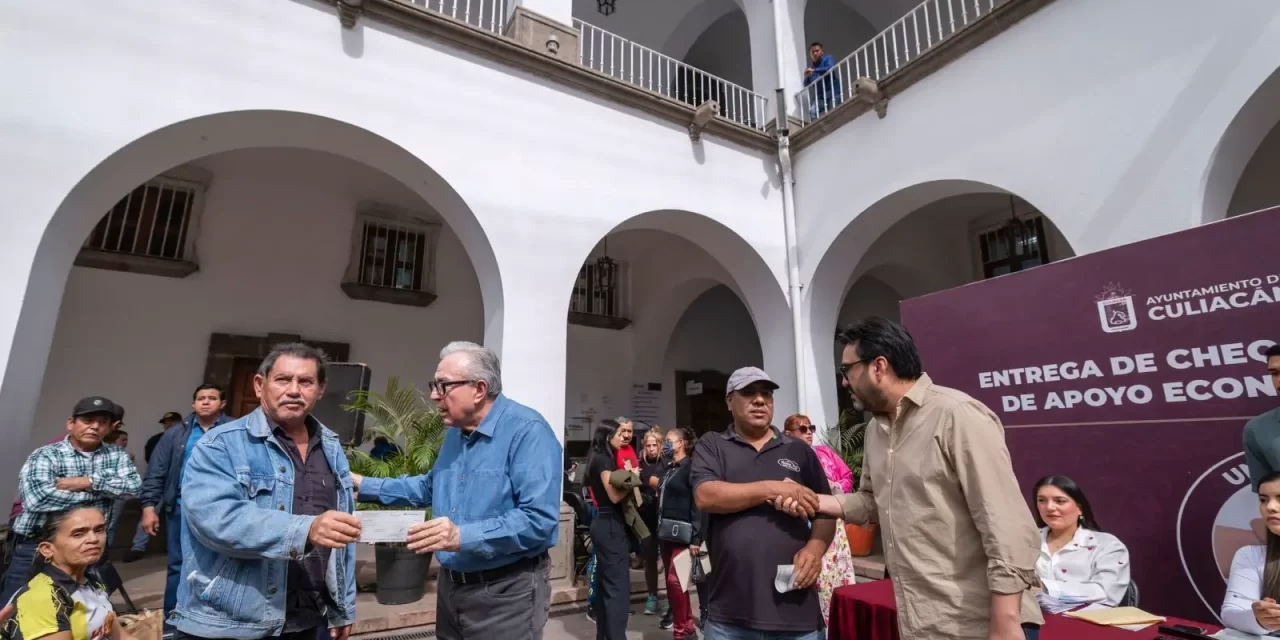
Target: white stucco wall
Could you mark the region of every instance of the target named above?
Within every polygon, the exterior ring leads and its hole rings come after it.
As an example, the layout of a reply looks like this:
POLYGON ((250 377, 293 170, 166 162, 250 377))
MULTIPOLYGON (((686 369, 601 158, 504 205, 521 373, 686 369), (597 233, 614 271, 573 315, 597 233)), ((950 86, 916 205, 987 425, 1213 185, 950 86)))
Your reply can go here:
MULTIPOLYGON (((583 260, 606 232, 615 227, 665 229, 705 249, 734 281, 763 337, 764 359, 786 377, 794 376, 776 169, 767 153, 754 152, 707 137, 692 145, 684 128, 562 88, 442 45, 365 20, 352 31, 341 30, 332 7, 321 3, 249 0, 176 5, 124 0, 69 8, 32 2, 13 7, 0 27, 0 79, 10 99, 0 102, 0 193, 11 211, 0 245, 0 264, 7 268, 0 294, 14 303, 0 309, 0 425, 21 441, 28 440, 73 256, 102 211, 131 187, 175 165, 221 151, 249 147, 294 147, 338 153, 382 171, 431 204, 454 231, 472 264, 485 305, 475 329, 503 356, 507 388, 558 426, 564 414, 568 290, 583 260)), ((0 454, 0 466, 16 469, 27 452, 11 449, 0 454)), ((0 495, 13 487, 4 477, 0 495)))
MULTIPOLYGON (((6 233, 0 237, 1 296, 12 303, 0 308, 0 430, 19 441, 39 442, 90 379, 61 353, 113 326, 82 328, 84 309, 99 309, 105 287, 138 280, 123 301, 137 308, 175 287, 214 287, 195 276, 182 282, 71 268, 71 259, 102 211, 129 189, 172 166, 235 148, 282 147, 333 153, 371 169, 438 213, 456 240, 452 262, 470 268, 474 295, 461 319, 440 320, 439 331, 465 330, 501 351, 510 394, 538 409, 558 428, 588 387, 627 411, 629 382, 663 380, 679 365, 668 349, 729 320, 709 314, 685 331, 686 309, 723 283, 739 298, 759 344, 742 331, 697 357, 715 364, 754 356, 779 380, 795 379, 777 172, 771 156, 708 138, 693 146, 683 128, 367 20, 343 32, 330 5, 299 0, 231 0, 183 5, 121 0, 67 8, 51 3, 20 3, 0 23, 0 123, 0 196, 7 204, 6 233), (564 312, 577 268, 611 231, 610 254, 625 253, 633 234, 633 326, 621 333, 567 326, 564 312), (628 362, 603 378, 576 364, 597 358, 628 362)), ((1280 7, 1266 0, 1242 0, 1212 13, 1193 0, 1073 0, 1054 3, 891 99, 888 118, 861 117, 797 153, 797 204, 805 321, 808 413, 819 425, 834 419, 835 393, 830 341, 836 323, 865 292, 852 285, 866 273, 905 297, 965 282, 974 276, 971 216, 944 204, 957 195, 998 201, 1007 190, 1031 203, 1056 224, 1055 243, 1081 254, 1191 226, 1265 198, 1272 144, 1263 145, 1259 169, 1246 164, 1280 114, 1280 7)), ((740 7, 747 17, 753 84, 765 96, 777 85, 770 1, 718 0, 643 6, 621 0, 619 13, 601 26, 683 57, 708 25, 740 7)), ((323 288, 301 288, 299 296, 338 320, 292 330, 336 340, 362 318, 323 288)), ((119 387, 133 423, 186 398, 201 367, 147 396, 119 387)), ((785 84, 799 84, 804 44, 804 3, 790 3, 783 19, 785 84)), ((342 209, 341 179, 311 189, 334 196, 308 209, 331 225, 342 209)), ((294 316, 272 309, 239 322, 262 333, 294 316)), ((271 216, 265 241, 287 244, 292 230, 271 216)), ((0 450, 0 467, 16 468, 27 451, 0 450)), ((785 384, 777 411, 787 413, 798 403, 785 384)), ((187 369, 203 343, 174 354, 187 369)), ((403 364, 430 372, 436 347, 424 344, 428 362, 403 364)), ((877 27, 893 16, 857 7, 877 27)), ((190 343, 192 336, 161 326, 157 334, 190 343)), ((231 199, 232 217, 260 206, 231 199)), ((114 393, 112 370, 94 391, 114 393)), ((0 496, 11 490, 11 481, 0 476, 0 496)), ((327 225, 305 231, 326 238, 327 225)), ((106 311, 120 329, 119 310, 106 311)))
POLYGON ((1010 191, 1029 201, 1051 218, 1077 253, 1084 253, 1196 225, 1226 211, 1204 211, 1207 189, 1235 190, 1235 177, 1218 186, 1210 175, 1213 161, 1236 150, 1219 148, 1229 124, 1280 65, 1280 5, 1262 0, 1234 2, 1218 11, 1209 11, 1199 2, 1076 0, 1051 4, 891 99, 887 118, 860 117, 797 154, 797 209, 808 328, 816 343, 808 354, 810 402, 834 413, 835 397, 829 339, 849 277, 871 246, 890 225, 921 206, 958 193, 1010 191))

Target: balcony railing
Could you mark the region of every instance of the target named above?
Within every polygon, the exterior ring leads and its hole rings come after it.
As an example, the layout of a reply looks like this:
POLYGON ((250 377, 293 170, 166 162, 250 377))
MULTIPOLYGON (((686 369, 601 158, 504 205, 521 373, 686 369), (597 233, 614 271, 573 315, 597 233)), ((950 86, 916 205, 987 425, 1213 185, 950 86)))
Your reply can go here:
POLYGON ((508 0, 408 0, 411 4, 423 7, 429 10, 493 33, 503 34, 508 14, 508 0))
POLYGON ((838 63, 833 68, 796 95, 800 118, 806 124, 812 123, 853 97, 855 79, 866 78, 881 82, 927 52, 1013 0, 927 0, 838 63))
POLYGON ((743 87, 703 71, 583 21, 574 19, 574 26, 580 31, 579 44, 580 65, 641 88, 696 107, 709 100, 718 101, 720 116, 733 122, 762 131, 765 125, 766 103, 765 98, 743 87))

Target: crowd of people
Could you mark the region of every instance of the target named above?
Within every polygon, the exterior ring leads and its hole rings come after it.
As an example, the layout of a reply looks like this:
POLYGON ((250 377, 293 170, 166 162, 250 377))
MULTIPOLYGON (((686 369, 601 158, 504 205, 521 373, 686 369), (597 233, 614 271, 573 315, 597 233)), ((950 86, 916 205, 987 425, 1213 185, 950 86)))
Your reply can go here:
MULTIPOLYGON (((543 416, 503 394, 499 357, 483 346, 458 341, 445 347, 428 388, 448 426, 435 466, 423 476, 383 479, 352 474, 340 439, 311 415, 328 379, 325 354, 305 344, 279 345, 264 359, 253 382, 261 407, 238 420, 226 417, 224 391, 207 384, 195 390, 191 415, 165 414, 163 435, 150 444, 145 480, 121 445, 124 409, 105 397, 87 397, 73 406, 66 435, 32 453, 20 471, 20 502, 11 518, 0 630, 6 639, 127 640, 98 573, 124 497, 139 495, 144 508, 139 532, 150 538, 166 528, 169 557, 164 616, 176 639, 346 639, 356 618, 355 547, 363 527, 353 512, 356 501, 431 509, 434 518, 408 528, 406 547, 438 559, 436 636, 442 638, 542 638, 551 603, 549 550, 558 544, 563 448, 543 416)), ((824 637, 832 589, 856 581, 841 522, 880 524, 903 639, 1035 640, 1044 615, 1089 604, 1115 606, 1137 602, 1126 545, 1102 530, 1083 489, 1067 476, 1047 475, 1032 487, 1033 513, 1017 484, 999 418, 979 401, 930 380, 908 331, 893 322, 873 317, 845 331, 839 374, 857 409, 869 412, 863 469, 857 479, 833 450, 814 441, 814 425, 798 414, 774 426, 774 380, 763 370, 747 366, 730 375, 725 398, 733 423, 696 439, 688 428, 648 429, 633 448, 634 425, 628 420, 606 420, 593 432, 584 483, 594 507, 590 528, 595 567, 590 609, 598 640, 625 639, 630 617, 632 555, 642 558, 649 595, 642 612, 663 617, 674 638, 812 640, 824 637), (667 607, 659 607, 658 573, 666 584, 667 607)), ((1280 414, 1280 408, 1254 419, 1245 430, 1245 446, 1268 542, 1237 553, 1222 613, 1227 626, 1260 635, 1280 628, 1280 414)), ((1266 353, 1273 382, 1280 388, 1279 345, 1266 353)), ((392 443, 379 443, 381 456, 399 455, 392 443)))

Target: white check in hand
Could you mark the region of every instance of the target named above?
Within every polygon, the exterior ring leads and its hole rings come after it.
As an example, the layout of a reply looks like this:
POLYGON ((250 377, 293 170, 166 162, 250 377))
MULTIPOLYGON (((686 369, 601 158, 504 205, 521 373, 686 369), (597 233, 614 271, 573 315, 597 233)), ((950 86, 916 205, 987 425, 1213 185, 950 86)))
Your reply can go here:
POLYGON ((458 526, 446 517, 440 517, 412 526, 408 532, 408 548, 420 554, 430 553, 439 551, 456 552, 460 550, 460 532, 458 526))

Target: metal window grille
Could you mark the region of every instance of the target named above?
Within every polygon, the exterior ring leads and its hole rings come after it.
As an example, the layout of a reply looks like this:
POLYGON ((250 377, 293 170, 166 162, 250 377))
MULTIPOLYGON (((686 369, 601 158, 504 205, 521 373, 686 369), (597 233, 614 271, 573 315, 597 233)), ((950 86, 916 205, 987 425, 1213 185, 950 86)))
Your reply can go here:
POLYGON ((1026 230, 1025 240, 1018 243, 1011 252, 1005 236, 999 229, 981 233, 979 238, 984 278, 990 278, 1024 270, 1050 262, 1044 227, 1043 216, 1019 220, 1026 230))
POLYGON ((111 208, 95 227, 83 245, 88 249, 178 261, 189 259, 187 243, 191 228, 191 219, 200 187, 194 184, 166 178, 156 178, 134 189, 111 208))
POLYGON ((624 318, 626 312, 623 294, 626 281, 625 264, 619 263, 615 269, 612 286, 602 286, 600 270, 594 260, 583 265, 575 282, 570 308, 572 312, 615 318, 624 318))
POLYGON ((381 220, 364 220, 361 226, 361 253, 359 266, 358 283, 366 285, 416 291, 427 290, 429 272, 427 268, 428 247, 427 234, 422 230, 381 220))

